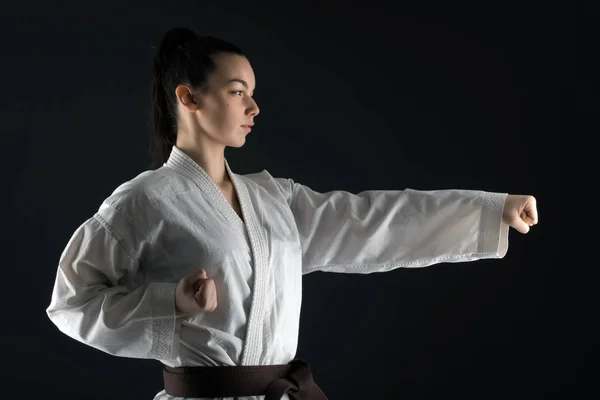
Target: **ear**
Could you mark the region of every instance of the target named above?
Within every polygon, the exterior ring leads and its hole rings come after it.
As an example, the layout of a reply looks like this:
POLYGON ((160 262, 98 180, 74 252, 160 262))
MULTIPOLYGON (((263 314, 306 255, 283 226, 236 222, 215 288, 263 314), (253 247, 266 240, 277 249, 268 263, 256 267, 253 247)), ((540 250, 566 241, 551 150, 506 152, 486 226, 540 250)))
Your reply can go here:
POLYGON ((179 85, 175 90, 178 101, 185 109, 191 112, 197 111, 200 107, 199 100, 198 96, 194 96, 194 92, 189 86, 185 85, 179 85))

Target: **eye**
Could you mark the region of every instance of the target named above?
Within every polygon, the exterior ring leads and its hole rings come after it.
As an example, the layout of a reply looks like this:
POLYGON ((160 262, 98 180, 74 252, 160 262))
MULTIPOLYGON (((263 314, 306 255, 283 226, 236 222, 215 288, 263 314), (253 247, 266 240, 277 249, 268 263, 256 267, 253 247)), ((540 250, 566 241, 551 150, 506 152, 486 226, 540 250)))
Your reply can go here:
POLYGON ((241 96, 243 92, 244 91, 232 91, 231 93, 236 95, 241 96))

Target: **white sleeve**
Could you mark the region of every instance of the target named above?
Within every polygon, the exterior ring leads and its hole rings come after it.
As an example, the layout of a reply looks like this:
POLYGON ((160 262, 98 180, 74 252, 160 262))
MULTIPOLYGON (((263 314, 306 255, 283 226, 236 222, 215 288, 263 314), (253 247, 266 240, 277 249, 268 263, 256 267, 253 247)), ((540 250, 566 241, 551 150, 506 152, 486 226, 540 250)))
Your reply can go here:
POLYGON ((503 258, 508 248, 508 225, 501 221, 506 194, 469 190, 446 190, 422 191, 410 189, 395 191, 365 191, 355 195, 345 191, 317 192, 290 179, 275 178, 286 197, 295 219, 301 242, 304 274, 319 271, 349 273, 361 273, 384 272, 400 267, 423 267, 442 262, 461 262, 489 258, 503 258))
POLYGON ((50 304, 46 311, 48 316, 61 332, 78 341, 112 355, 133 358, 158 359, 170 359, 174 357, 176 332, 178 320, 175 316, 175 283, 155 282, 145 282, 138 249, 134 249, 127 241, 136 234, 123 230, 129 225, 112 207, 103 205, 98 213, 81 225, 73 234, 60 258, 50 304))

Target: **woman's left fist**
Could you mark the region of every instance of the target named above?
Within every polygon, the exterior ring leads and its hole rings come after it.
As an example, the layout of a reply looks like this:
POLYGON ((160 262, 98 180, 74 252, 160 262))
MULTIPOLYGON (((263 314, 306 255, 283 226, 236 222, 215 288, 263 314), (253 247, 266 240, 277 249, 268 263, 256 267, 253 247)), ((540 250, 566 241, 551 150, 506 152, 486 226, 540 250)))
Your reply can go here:
POLYGON ((536 205, 536 200, 533 196, 527 195, 507 195, 504 205, 503 216, 503 222, 504 222, 521 233, 525 234, 529 231, 530 227, 538 223, 538 215, 536 205))

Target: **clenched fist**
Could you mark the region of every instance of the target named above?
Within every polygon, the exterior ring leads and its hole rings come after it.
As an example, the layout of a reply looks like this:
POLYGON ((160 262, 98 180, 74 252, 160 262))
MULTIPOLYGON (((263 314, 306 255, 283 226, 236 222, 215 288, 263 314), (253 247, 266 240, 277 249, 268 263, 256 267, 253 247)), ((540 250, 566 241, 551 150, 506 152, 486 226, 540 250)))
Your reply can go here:
POLYGON ((503 222, 504 222, 521 233, 525 234, 525 233, 529 232, 530 227, 538 223, 538 214, 536 204, 536 200, 533 196, 525 195, 507 195, 504 206, 503 217, 503 222))
POLYGON ((215 310, 217 306, 217 296, 215 283, 213 279, 207 277, 206 271, 202 268, 189 274, 181 279, 176 286, 175 300, 176 300, 176 317, 187 316, 192 316, 204 312, 211 312, 215 310))

